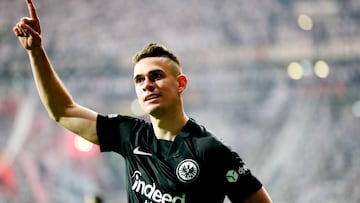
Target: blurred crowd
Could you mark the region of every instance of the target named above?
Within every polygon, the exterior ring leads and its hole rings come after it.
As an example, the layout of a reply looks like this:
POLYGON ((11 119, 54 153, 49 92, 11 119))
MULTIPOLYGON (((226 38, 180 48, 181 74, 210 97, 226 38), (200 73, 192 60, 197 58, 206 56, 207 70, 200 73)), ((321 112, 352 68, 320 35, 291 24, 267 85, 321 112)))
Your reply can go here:
MULTIPOLYGON (((163 1, 119 0, 115 1, 77 0, 69 1, 35 0, 42 25, 44 44, 56 70, 77 102, 102 113, 120 113, 147 118, 134 110, 135 95, 132 80, 131 56, 149 41, 160 41, 178 54, 185 73, 189 76, 189 86, 185 93, 185 107, 189 115, 205 125, 234 150, 238 152, 253 171, 265 185, 274 201, 279 203, 360 202, 360 135, 360 54, 360 2, 355 0, 271 0, 237 1, 233 0, 189 1, 163 1), (291 61, 307 61, 310 65, 300 80, 293 80, 288 76, 287 67, 291 61), (330 71, 327 78, 319 78, 314 73, 312 64, 319 59, 324 60, 329 64, 330 71), (301 30, 297 23, 299 14, 306 14, 312 17, 313 29, 309 31, 301 30)), ((74 135, 62 129, 49 119, 38 98, 34 85, 26 52, 21 48, 11 30, 20 17, 28 15, 24 0, 2 0, 0 7, 0 203, 16 202, 59 203, 83 202, 88 195, 101 194, 105 202, 126 202, 123 159, 114 153, 101 154, 96 146, 85 152, 74 146, 74 135)))

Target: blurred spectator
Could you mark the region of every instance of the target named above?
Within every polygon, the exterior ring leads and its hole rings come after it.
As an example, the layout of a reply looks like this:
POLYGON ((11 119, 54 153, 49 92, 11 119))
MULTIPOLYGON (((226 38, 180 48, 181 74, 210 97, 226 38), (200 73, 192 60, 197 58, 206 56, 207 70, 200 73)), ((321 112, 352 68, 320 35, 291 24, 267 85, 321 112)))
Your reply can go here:
POLYGON ((84 203, 104 203, 103 197, 98 194, 92 194, 94 195, 85 196, 84 201, 84 203))

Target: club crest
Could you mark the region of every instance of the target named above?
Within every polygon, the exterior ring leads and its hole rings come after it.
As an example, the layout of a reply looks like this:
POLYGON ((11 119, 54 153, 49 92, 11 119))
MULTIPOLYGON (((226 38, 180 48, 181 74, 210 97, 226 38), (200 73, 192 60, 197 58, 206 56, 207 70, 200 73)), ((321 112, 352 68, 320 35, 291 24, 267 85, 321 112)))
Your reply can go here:
POLYGON ((192 182, 196 180, 199 174, 200 170, 199 166, 194 160, 190 159, 185 159, 178 164, 176 168, 176 173, 177 177, 181 182, 188 183, 192 182))

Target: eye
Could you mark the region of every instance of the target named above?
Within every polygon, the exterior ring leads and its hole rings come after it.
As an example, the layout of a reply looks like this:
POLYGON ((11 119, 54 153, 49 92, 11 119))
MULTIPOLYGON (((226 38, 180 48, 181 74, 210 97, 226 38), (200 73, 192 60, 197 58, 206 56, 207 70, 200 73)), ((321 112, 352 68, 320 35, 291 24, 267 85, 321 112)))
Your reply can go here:
POLYGON ((136 84, 139 84, 143 82, 144 80, 144 78, 140 77, 136 77, 138 78, 134 78, 136 79, 134 80, 136 84))
POLYGON ((151 81, 155 81, 163 78, 163 74, 159 72, 154 72, 156 73, 151 74, 151 81))

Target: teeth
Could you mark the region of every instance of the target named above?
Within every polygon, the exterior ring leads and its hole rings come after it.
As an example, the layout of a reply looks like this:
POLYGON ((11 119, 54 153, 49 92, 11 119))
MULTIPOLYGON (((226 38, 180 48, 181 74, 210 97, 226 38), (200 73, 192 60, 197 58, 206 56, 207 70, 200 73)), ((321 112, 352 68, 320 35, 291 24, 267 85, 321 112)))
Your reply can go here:
POLYGON ((152 95, 148 97, 147 96, 146 100, 155 99, 153 98, 158 98, 160 96, 156 95, 152 95))

